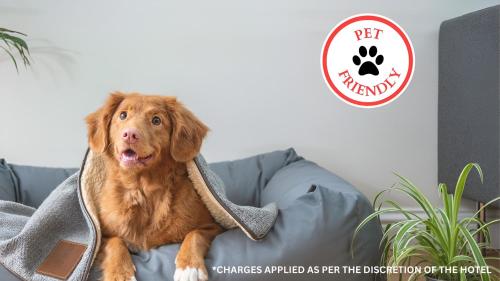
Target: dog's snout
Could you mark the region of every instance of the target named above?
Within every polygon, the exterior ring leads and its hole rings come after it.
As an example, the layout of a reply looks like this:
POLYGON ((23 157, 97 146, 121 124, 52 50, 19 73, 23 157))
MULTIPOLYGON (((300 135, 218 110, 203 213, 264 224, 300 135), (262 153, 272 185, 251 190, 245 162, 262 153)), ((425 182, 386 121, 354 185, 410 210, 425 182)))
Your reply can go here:
POLYGON ((122 138, 125 142, 130 143, 134 143, 138 141, 140 139, 140 135, 138 130, 134 128, 127 128, 123 130, 122 134, 122 138))

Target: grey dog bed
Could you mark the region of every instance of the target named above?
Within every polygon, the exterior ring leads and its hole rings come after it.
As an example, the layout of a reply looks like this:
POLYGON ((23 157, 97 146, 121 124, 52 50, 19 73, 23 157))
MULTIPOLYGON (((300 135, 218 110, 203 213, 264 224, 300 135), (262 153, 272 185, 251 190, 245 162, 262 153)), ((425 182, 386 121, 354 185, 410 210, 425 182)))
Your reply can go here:
MULTIPOLYGON (((206 259, 210 280, 375 280, 375 276, 368 274, 335 274, 329 273, 307 274, 303 273, 289 274, 283 272, 265 273, 266 268, 273 266, 294 266, 298 267, 319 266, 350 266, 355 265, 368 266, 377 265, 380 257, 378 246, 381 236, 381 225, 376 222, 370 223, 358 237, 355 244, 355 256, 351 257, 349 246, 353 231, 357 224, 373 210, 364 196, 349 184, 330 172, 297 155, 293 149, 259 155, 240 160, 210 164, 210 168, 225 185, 225 196, 237 206, 266 206, 273 202, 277 204, 280 213, 272 228, 265 230, 235 228, 218 235, 213 242, 206 259), (259 238, 248 234, 249 230, 261 234, 270 231, 262 239, 255 241, 246 237, 259 238)), ((12 237, 30 228, 29 221, 41 210, 46 207, 47 200, 42 201, 58 183, 77 170, 33 167, 10 165, 0 161, 0 199, 20 202, 18 203, 0 201, 0 217, 5 218, 6 206, 24 206, 26 212, 8 222, 14 225, 10 234, 3 230, 6 222, 0 218, 0 241, 4 242, 7 236, 12 237)), ((133 260, 137 270, 136 275, 137 280, 172 280, 175 269, 174 261, 179 245, 172 243, 149 251, 132 253, 133 260)), ((0 280, 23 280, 0 266, 0 280)), ((95 280, 99 274, 89 267, 82 266, 74 272, 88 270, 91 274, 88 280, 95 280)), ((32 241, 45 253, 54 246, 32 241)), ((65 208, 78 203, 78 195, 64 206, 49 206, 53 208, 65 208)), ((96 241, 80 241, 81 233, 72 233, 74 242, 85 242, 91 245, 96 241)), ((199 159, 192 165, 206 165, 199 159)), ((241 222, 228 220, 234 227, 241 222)), ((89 252, 82 259, 93 259, 89 252)), ((273 208, 268 208, 265 212, 274 213, 273 208)), ((238 212, 228 208, 223 212, 238 212)), ((35 276, 31 280, 42 280, 35 276)), ((67 181, 74 181, 71 176, 67 181)))

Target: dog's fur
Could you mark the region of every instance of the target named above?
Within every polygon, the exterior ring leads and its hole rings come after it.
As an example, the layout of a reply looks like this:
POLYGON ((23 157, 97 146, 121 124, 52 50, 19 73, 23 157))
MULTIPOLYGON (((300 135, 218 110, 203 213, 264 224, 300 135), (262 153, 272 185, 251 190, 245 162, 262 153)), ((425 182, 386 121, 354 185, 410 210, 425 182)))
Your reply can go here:
POLYGON ((133 94, 113 93, 108 98, 104 105, 86 118, 88 129, 88 139, 91 150, 104 156, 107 176, 98 201, 99 216, 103 237, 103 243, 100 253, 101 265, 104 281, 127 281, 133 279, 135 270, 127 247, 146 250, 168 243, 182 243, 176 258, 175 280, 190 280, 194 276, 199 280, 206 280, 208 275, 204 262, 204 257, 212 240, 223 230, 214 220, 194 189, 188 176, 185 163, 197 156, 208 128, 174 97, 152 96, 133 94), (139 138, 133 142, 125 138, 124 131, 133 129, 139 138), (130 153, 134 159, 127 162, 124 153, 130 153), (154 116, 156 121, 160 120, 160 124, 152 122, 154 116))

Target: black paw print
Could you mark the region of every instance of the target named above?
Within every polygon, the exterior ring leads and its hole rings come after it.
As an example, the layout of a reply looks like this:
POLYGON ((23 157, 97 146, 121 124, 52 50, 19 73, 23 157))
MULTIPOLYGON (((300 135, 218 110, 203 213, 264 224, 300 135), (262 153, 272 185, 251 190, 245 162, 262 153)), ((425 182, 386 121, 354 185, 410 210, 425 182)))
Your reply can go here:
MULTIPOLYGON (((353 56, 353 63, 356 65, 360 65, 358 72, 359 75, 363 75, 370 74, 377 76, 379 73, 377 66, 382 64, 385 58, 381 55, 376 56, 377 54, 377 50, 376 46, 371 46, 368 52, 371 58, 375 57, 376 55, 375 62, 375 63, 369 60, 364 61, 361 65, 361 63, 361 58, 357 55, 353 56)), ((359 49, 359 54, 362 58, 366 57, 367 53, 367 51, 366 47, 362 46, 359 49)))

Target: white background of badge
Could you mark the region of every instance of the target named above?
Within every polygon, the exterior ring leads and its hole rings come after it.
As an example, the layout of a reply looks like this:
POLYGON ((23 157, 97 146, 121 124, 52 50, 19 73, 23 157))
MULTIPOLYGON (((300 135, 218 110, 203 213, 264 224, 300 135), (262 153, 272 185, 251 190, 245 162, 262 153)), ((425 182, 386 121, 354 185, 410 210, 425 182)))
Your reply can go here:
MULTIPOLYGON (((84 116, 101 104, 109 91, 119 89, 177 95, 212 128, 203 151, 209 161, 225 160, 292 146, 301 154, 335 172, 352 183, 370 198, 380 190, 391 185, 396 180, 393 170, 410 178, 437 204, 437 131, 438 33, 440 23, 444 20, 500 3, 498 0, 470 1, 466 0, 416 1, 382 0, 373 1, 289 0, 267 1, 241 1, 221 0, 189 2, 112 0, 58 1, 0 0, 1 25, 29 33, 35 64, 31 70, 17 74, 5 54, 0 54, 0 156, 14 163, 56 166, 79 166, 86 147, 84 116), (417 60, 412 83, 401 97, 387 106, 374 109, 355 108, 340 101, 330 92, 322 77, 319 58, 324 40, 334 26, 347 17, 361 13, 377 13, 392 19, 404 28, 412 40, 417 60)), ((394 194, 405 206, 412 207, 414 202, 394 194)), ((384 221, 398 219, 389 215, 384 221)))
MULTIPOLYGON (((405 45, 398 33, 385 24, 375 21, 363 21, 351 24, 347 26, 335 36, 330 46, 327 59, 330 76, 338 88, 349 97, 356 100, 366 102, 371 102, 383 99, 394 92, 394 90, 400 86, 407 72, 409 60, 405 45), (345 80, 344 76, 339 76, 338 73, 348 69, 350 74, 357 82, 368 86, 372 86, 381 83, 388 77, 393 66, 400 75, 396 85, 381 96, 366 96, 355 94, 342 82, 345 80), (364 75, 359 75, 358 70, 361 65, 355 66, 352 59, 355 54, 360 58, 362 63, 369 60, 375 63, 375 60, 378 55, 383 55, 384 59, 383 63, 377 66, 380 72, 378 77, 370 74, 364 75), (362 38, 359 42, 353 32, 364 27, 376 27, 385 31, 379 35, 379 40, 373 38, 369 39, 362 38), (377 46, 377 56, 371 57, 368 53, 364 58, 359 55, 359 46, 364 46, 369 50, 371 46, 377 46)), ((389 80, 394 82, 394 77, 389 80)))

